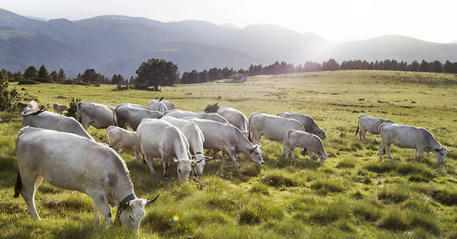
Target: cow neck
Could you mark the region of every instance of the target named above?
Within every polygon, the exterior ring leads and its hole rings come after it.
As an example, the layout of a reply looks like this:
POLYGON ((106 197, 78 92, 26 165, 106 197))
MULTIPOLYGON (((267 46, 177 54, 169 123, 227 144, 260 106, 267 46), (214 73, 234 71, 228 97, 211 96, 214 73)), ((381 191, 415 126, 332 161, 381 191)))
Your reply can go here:
POLYGON ((236 135, 238 143, 236 146, 237 147, 237 151, 240 151, 244 153, 248 153, 254 146, 240 131, 235 131, 237 132, 236 135))

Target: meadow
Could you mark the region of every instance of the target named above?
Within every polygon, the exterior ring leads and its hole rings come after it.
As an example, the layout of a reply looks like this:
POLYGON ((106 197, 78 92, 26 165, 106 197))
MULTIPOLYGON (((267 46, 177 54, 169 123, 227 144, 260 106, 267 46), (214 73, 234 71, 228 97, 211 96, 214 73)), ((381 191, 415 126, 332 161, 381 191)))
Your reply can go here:
MULTIPOLYGON (((162 92, 138 91, 117 91, 114 86, 91 87, 48 84, 24 86, 12 85, 28 99, 38 99, 38 104, 49 107, 55 102, 67 104, 72 97, 113 106, 127 102, 145 105, 151 99, 163 96, 181 109, 201 112, 209 104, 235 107, 248 115, 254 112, 276 113, 284 111, 304 113, 313 117, 319 126, 325 129, 327 137, 323 145, 330 156, 323 165, 299 154, 300 150, 296 149, 296 160, 283 158, 281 143, 262 139, 263 156, 266 164, 259 167, 242 155, 239 171, 230 160, 221 168, 221 159, 209 161, 203 175, 186 183, 178 183, 175 166, 170 169, 170 179, 164 180, 160 173, 152 176, 145 165, 137 163, 131 151, 123 150, 120 154, 127 163, 137 196, 147 198, 160 194, 158 201, 148 208, 140 230, 140 238, 457 238, 457 76, 450 74, 421 73, 386 71, 337 71, 251 77, 244 84, 218 82, 162 88, 162 92), (445 165, 439 165, 433 154, 427 153, 421 161, 414 157, 414 151, 392 147, 393 163, 386 158, 381 162, 378 157, 379 136, 368 135, 368 143, 362 143, 355 135, 358 115, 362 113, 367 114, 429 129, 438 141, 454 152, 448 154, 445 165), (172 216, 180 216, 175 222, 172 216)), ((94 223, 91 198, 81 193, 61 190, 44 183, 40 186, 35 199, 41 221, 32 221, 22 198, 13 198, 13 189, 16 178, 15 140, 21 125, 19 114, 0 113, 0 238, 128 238, 137 236, 119 227, 110 227, 105 223, 94 223)), ((95 138, 106 135, 104 131, 89 127, 89 133, 95 138)), ((155 162, 156 171, 161 172, 161 164, 158 158, 155 162)))

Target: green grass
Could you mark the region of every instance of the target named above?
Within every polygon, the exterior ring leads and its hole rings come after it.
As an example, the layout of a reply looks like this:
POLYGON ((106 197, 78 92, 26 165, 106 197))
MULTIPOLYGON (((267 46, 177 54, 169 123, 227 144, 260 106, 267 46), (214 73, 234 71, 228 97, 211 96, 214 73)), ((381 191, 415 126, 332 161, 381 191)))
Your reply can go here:
MULTIPOLYGON (((281 143, 261 139, 265 165, 258 166, 242 155, 239 171, 230 160, 221 168, 219 159, 209 161, 202 176, 196 181, 178 184, 175 165, 171 167, 168 181, 159 175, 151 175, 145 165, 136 163, 131 150, 125 150, 120 154, 127 163, 137 196, 149 198, 161 193, 159 200, 148 209, 140 230, 140 238, 406 238, 457 238, 455 207, 457 203, 457 167, 457 134, 455 127, 457 120, 457 76, 449 74, 372 71, 339 71, 271 76, 256 76, 241 84, 219 82, 163 88, 161 92, 137 91, 116 91, 114 86, 89 87, 48 84, 20 86, 11 84, 28 99, 38 98, 38 103, 50 109, 53 103, 68 103, 71 97, 112 106, 126 102, 146 105, 150 99, 163 96, 184 110, 201 111, 209 104, 234 107, 248 115, 254 112, 276 113, 283 111, 304 113, 313 117, 319 126, 326 130, 327 139, 323 141, 326 152, 331 155, 323 164, 302 156, 299 149, 295 150, 296 159, 283 158, 281 143), (355 135, 357 116, 361 113, 392 119, 397 122, 425 127, 431 131, 438 141, 455 152, 447 154, 446 165, 438 165, 433 154, 426 154, 423 160, 414 159, 414 150, 401 149, 392 146, 393 163, 385 156, 381 163, 378 158, 379 137, 368 134, 367 143, 361 143, 355 135), (172 221, 173 215, 179 215, 179 222, 172 221)), ((15 141, 21 124, 19 115, 0 112, 0 238, 129 238, 136 237, 122 228, 93 223, 92 203, 90 198, 80 193, 58 189, 46 183, 40 186, 36 196, 37 211, 43 219, 38 222, 32 221, 22 198, 13 199, 13 189, 16 178, 15 141)), ((91 127, 88 132, 96 138, 106 133, 91 127)), ((154 167, 161 170, 161 163, 157 159, 154 167)))

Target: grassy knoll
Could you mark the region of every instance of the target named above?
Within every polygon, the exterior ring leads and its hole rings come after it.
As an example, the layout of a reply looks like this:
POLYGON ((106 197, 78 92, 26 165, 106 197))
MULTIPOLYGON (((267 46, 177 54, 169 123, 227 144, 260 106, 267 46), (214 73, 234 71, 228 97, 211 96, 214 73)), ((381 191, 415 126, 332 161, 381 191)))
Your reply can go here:
MULTIPOLYGON (((146 104, 149 99, 164 96, 183 110, 201 111, 209 104, 231 106, 239 109, 248 115, 253 112, 276 113, 282 111, 300 112, 313 116, 317 123, 326 130, 327 138, 324 142, 327 153, 333 155, 322 165, 298 154, 295 160, 281 158, 281 144, 262 139, 265 165, 258 167, 243 156, 240 171, 229 162, 220 170, 220 160, 211 161, 199 181, 178 184, 174 166, 170 170, 171 179, 165 181, 159 175, 151 175, 145 166, 135 162, 132 152, 124 150, 121 155, 128 165, 137 196, 151 197, 158 193, 162 196, 148 209, 140 231, 140 237, 156 238, 281 238, 457 238, 457 153, 449 153, 445 165, 438 165, 432 154, 426 154, 423 161, 414 159, 414 150, 405 150, 392 147, 394 162, 378 162, 379 137, 370 135, 365 145, 354 136, 358 114, 365 113, 399 122, 429 128, 440 143, 457 152, 457 77, 449 74, 416 73, 377 71, 341 71, 253 77, 243 84, 217 83, 164 87, 162 92, 132 91, 116 91, 114 86, 89 87, 46 84, 26 86, 12 85, 29 98, 38 98, 40 104, 67 103, 71 97, 112 106, 126 102, 146 104), (176 214, 180 216, 179 222, 173 222, 172 217, 176 214)), ((14 153, 16 135, 21 127, 20 117, 0 112, 0 237, 9 238, 31 237, 36 238, 117 238, 134 237, 122 229, 93 223, 91 200, 83 194, 57 189, 44 183, 36 195, 37 211, 43 219, 39 222, 33 221, 26 211, 26 206, 22 198, 13 199, 13 188, 17 169, 14 153)), ((89 132, 96 137, 104 135, 104 131, 90 128, 89 132)), ((156 159, 156 168, 161 170, 161 163, 156 159)))

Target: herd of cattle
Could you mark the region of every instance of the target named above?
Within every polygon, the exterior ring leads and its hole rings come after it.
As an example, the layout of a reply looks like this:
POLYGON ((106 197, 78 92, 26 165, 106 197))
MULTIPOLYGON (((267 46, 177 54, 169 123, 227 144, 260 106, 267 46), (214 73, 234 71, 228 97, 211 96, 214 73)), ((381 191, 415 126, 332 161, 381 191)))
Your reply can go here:
MULTIPOLYGON (((303 147, 303 155, 307 154, 314 159, 320 158, 322 164, 327 158, 322 142, 326 137, 324 130, 320 128, 311 117, 301 114, 284 112, 273 115, 261 113, 254 113, 247 119, 245 115, 236 109, 228 107, 220 107, 217 113, 197 113, 175 109, 175 105, 163 99, 149 101, 148 107, 129 103, 121 104, 114 108, 100 104, 85 102, 77 103, 77 113, 79 121, 59 114, 39 109, 35 101, 31 101, 22 113, 22 128, 18 136, 16 146, 17 163, 19 168, 15 190, 15 197, 22 195, 28 207, 29 212, 34 219, 39 219, 34 202, 35 191, 43 179, 56 187, 83 192, 93 198, 95 219, 99 220, 100 210, 107 222, 112 223, 110 206, 118 206, 114 222, 134 229, 138 234, 140 223, 145 213, 145 206, 157 200, 158 196, 151 200, 136 198, 125 162, 110 146, 120 146, 132 149, 138 162, 145 162, 152 174, 154 174, 153 157, 160 157, 163 165, 163 176, 166 177, 169 162, 177 163, 177 173, 180 181, 186 181, 192 172, 197 175, 203 173, 205 163, 212 158, 204 155, 204 149, 223 152, 222 164, 226 154, 239 167, 238 153, 246 154, 254 163, 263 164, 262 152, 259 143, 262 135, 269 140, 282 142, 284 155, 294 157, 294 147, 303 147), (104 144, 102 136, 97 143, 86 130, 90 126, 100 129, 106 127, 106 137, 109 145, 104 144), (127 126, 134 130, 127 130, 127 126)), ((360 130, 360 139, 364 140, 367 131, 373 134, 381 134, 381 144, 379 148, 380 161, 383 153, 387 152, 391 161, 390 145, 416 149, 416 156, 422 157, 423 152, 434 152, 439 163, 443 162, 448 150, 439 144, 428 130, 399 124, 387 119, 380 119, 366 115, 359 115, 356 135, 360 130)), ((62 107, 54 105, 54 111, 62 113, 62 107)))

